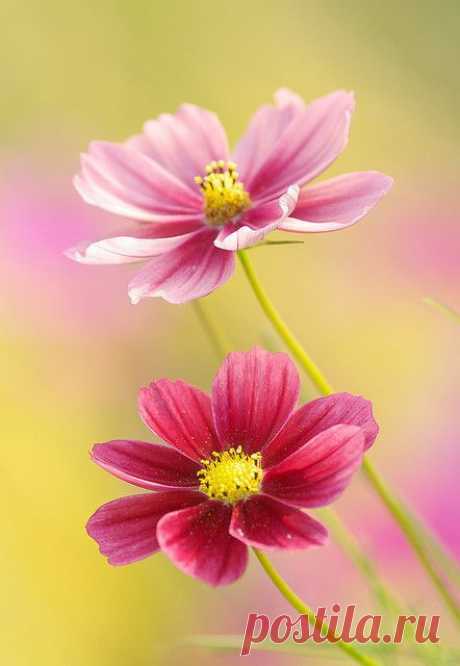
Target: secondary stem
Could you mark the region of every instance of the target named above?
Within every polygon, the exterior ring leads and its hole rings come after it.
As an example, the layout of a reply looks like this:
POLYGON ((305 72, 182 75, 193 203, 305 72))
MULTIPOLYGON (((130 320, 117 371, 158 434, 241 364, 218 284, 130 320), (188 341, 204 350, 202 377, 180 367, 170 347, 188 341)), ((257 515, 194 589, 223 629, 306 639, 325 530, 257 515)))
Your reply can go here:
POLYGON ((393 495, 390 490, 374 467, 373 467, 365 457, 362 468, 364 473, 381 499, 395 518, 432 581, 434 585, 455 619, 460 625, 460 609, 456 601, 450 593, 440 575, 432 564, 430 559, 425 550, 423 542, 420 540, 417 528, 413 525, 412 521, 399 501, 393 495))
MULTIPOLYGON (((312 609, 297 595, 277 571, 265 554, 255 548, 252 548, 258 560, 270 579, 282 595, 296 611, 305 616, 314 624, 316 623, 316 616, 312 609)), ((336 637, 333 632, 330 632, 327 624, 323 622, 320 626, 322 634, 330 636, 331 640, 340 649, 356 662, 368 666, 380 666, 378 662, 368 656, 363 654, 349 643, 347 643, 336 637)))
POLYGON ((230 349, 228 342, 218 326, 215 325, 213 320, 207 315, 206 308, 202 301, 199 299, 192 300, 192 305, 198 319, 213 347, 216 355, 219 361, 223 359, 230 349))
MULTIPOLYGON (((433 566, 424 548, 424 544, 404 507, 384 483, 370 462, 365 458, 363 464, 363 470, 368 480, 404 534, 425 570, 448 607, 456 621, 460 624, 460 610, 458 604, 445 585, 433 566)), ((241 250, 238 253, 243 269, 257 299, 267 317, 285 344, 310 378, 321 394, 328 395, 333 392, 332 387, 285 323, 272 303, 260 282, 245 251, 241 250)))
POLYGON ((325 507, 318 510, 318 514, 325 523, 334 540, 348 556, 369 582, 371 588, 384 613, 389 613, 392 617, 396 617, 406 611, 397 597, 387 586, 380 577, 376 567, 371 559, 361 549, 360 545, 341 520, 334 510, 329 507, 325 507))

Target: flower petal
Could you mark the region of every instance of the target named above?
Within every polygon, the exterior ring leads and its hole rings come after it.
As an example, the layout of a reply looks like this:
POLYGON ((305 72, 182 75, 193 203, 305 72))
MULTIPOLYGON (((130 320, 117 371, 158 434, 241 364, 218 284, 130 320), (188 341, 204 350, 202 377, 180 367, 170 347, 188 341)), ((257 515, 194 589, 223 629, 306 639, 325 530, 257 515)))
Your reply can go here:
POLYGON ((162 114, 156 119, 148 121, 144 126, 144 134, 133 137, 127 143, 130 147, 145 154, 177 177, 185 184, 194 186, 194 177, 205 174, 205 167, 210 161, 228 160, 228 144, 225 131, 215 113, 191 104, 183 104, 175 114, 162 114))
POLYGON ((105 142, 94 142, 90 144, 89 153, 81 156, 81 174, 75 178, 75 186, 86 202, 112 212, 130 217, 134 219, 154 222, 173 221, 177 222, 195 218, 199 222, 202 218, 203 201, 199 193, 193 189, 193 183, 188 187, 159 164, 145 155, 125 145, 105 142))
POLYGON ((235 251, 258 244, 269 233, 280 227, 281 223, 289 216, 294 209, 300 189, 296 186, 291 186, 280 198, 254 207, 242 216, 242 220, 235 224, 227 224, 220 232, 214 242, 215 246, 226 250, 235 251))
POLYGON ((364 434, 360 427, 348 425, 336 425, 322 432, 277 465, 267 470, 263 479, 262 491, 295 506, 306 507, 316 507, 329 504, 341 494, 350 481, 352 475, 360 465, 363 455, 364 434))
POLYGON ((278 145, 281 138, 295 118, 299 116, 305 109, 305 105, 299 96, 286 89, 282 89, 275 93, 275 100, 276 106, 265 105, 259 108, 252 118, 246 132, 236 146, 233 157, 238 166, 238 170, 244 183, 247 188, 254 178, 258 171, 269 158, 274 146, 278 145))
POLYGON ((305 103, 300 95, 287 88, 284 87, 279 89, 275 92, 274 97, 275 103, 278 108, 283 109, 287 107, 301 111, 305 109, 305 103))
POLYGON ((108 562, 113 565, 125 565, 145 558, 159 550, 156 532, 157 523, 166 514, 203 502, 204 494, 197 492, 182 490, 157 493, 148 493, 117 499, 103 505, 92 515, 87 524, 87 533, 99 544, 100 552, 108 558, 108 562))
POLYGON ((162 550, 166 553, 177 567, 187 574, 200 579, 213 586, 228 584, 238 579, 246 570, 248 555, 246 546, 228 533, 231 516, 231 508, 219 502, 207 501, 197 506, 168 514, 159 522, 157 530, 158 540, 162 550))
POLYGON ((372 403, 364 398, 347 393, 337 393, 332 395, 316 399, 298 409, 291 417, 286 425, 264 450, 263 455, 264 467, 275 465, 301 447, 315 436, 333 426, 341 424, 345 424, 358 426, 363 430, 365 439, 364 450, 368 449, 375 442, 379 429, 372 412, 372 403))
POLYGON ((327 168, 340 154, 347 143, 351 116, 354 106, 353 94, 342 91, 338 91, 314 101, 301 111, 297 107, 291 106, 293 117, 277 141, 273 143, 270 152, 249 179, 242 171, 245 186, 253 201, 259 200, 265 201, 277 196, 293 183, 302 185, 311 180, 327 168))
POLYGON ((214 381, 212 393, 212 409, 219 438, 224 449, 233 445, 242 445, 246 453, 251 453, 259 450, 271 440, 285 423, 295 407, 299 393, 299 377, 295 366, 285 353, 270 353, 259 348, 255 348, 249 352, 233 352, 227 356, 214 381))
POLYGON ((304 549, 312 546, 323 545, 327 540, 328 533, 323 525, 308 515, 297 509, 289 506, 270 497, 258 495, 236 505, 233 512, 230 528, 230 534, 248 545, 266 549, 304 549))
POLYGON ((139 262, 151 257, 158 256, 182 244, 191 234, 187 235, 161 238, 138 238, 131 236, 123 236, 111 237, 88 243, 83 243, 66 251, 66 256, 80 263, 91 264, 119 264, 139 262))
POLYGON ((206 295, 227 281, 233 273, 234 267, 234 258, 233 254, 217 248, 213 244, 216 233, 213 229, 204 229, 170 251, 149 261, 145 268, 134 277, 129 286, 129 295, 132 303, 137 303, 145 297, 161 297, 172 303, 183 303, 206 295))
POLYGON ((166 442, 189 458, 198 462, 202 459, 210 456, 211 452, 221 450, 214 428, 211 409, 211 401, 208 395, 197 388, 179 380, 173 381, 163 379, 152 383, 139 391, 139 411, 144 422, 149 428, 166 442))
POLYGON ((370 171, 346 174, 320 183, 314 186, 305 188, 300 192, 300 196, 291 218, 284 220, 279 229, 294 232, 319 232, 339 230, 355 223, 365 215, 388 191, 393 183, 393 179, 378 172, 370 171))
POLYGON ((198 486, 198 480, 197 473, 200 468, 198 464, 169 447, 140 441, 122 440, 114 440, 109 442, 95 445, 92 450, 91 457, 94 462, 118 478, 137 486, 148 489, 188 487, 192 488, 198 486))

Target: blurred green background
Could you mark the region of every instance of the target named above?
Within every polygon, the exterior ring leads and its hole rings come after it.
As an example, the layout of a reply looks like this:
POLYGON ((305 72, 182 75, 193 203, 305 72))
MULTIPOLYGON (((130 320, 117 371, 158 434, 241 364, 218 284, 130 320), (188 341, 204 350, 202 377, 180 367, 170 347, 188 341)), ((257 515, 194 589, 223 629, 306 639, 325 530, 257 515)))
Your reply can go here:
MULTIPOLYGON (((119 141, 138 131, 144 121, 188 101, 216 110, 234 141, 244 129, 251 113, 280 86, 289 86, 309 100, 338 88, 354 89, 358 99, 349 148, 327 174, 376 168, 395 177, 395 188, 365 220, 343 233, 307 236, 303 245, 258 248, 251 257, 273 299, 338 389, 362 393, 373 400, 383 433, 370 455, 457 556, 460 548, 458 506, 460 358, 458 325, 421 302, 429 294, 460 309, 460 204, 458 192, 459 98, 458 74, 460 15, 458 1, 313 1, 151 2, 108 0, 73 3, 3 1, 1 9, 0 67, 4 84, 0 113, 0 235, 3 242, 1 325, 3 436, 2 453, 0 651, 2 663, 17 666, 143 666, 185 663, 236 663, 240 657, 183 648, 182 638, 199 632, 242 632, 248 611, 282 612, 287 609, 254 564, 238 584, 216 591, 183 576, 161 554, 128 568, 110 568, 83 530, 88 516, 103 502, 132 491, 91 464, 86 453, 92 443, 118 437, 149 438, 136 413, 137 388, 158 376, 180 377, 208 389, 218 363, 190 307, 149 300, 130 306, 126 286, 132 269, 76 266, 62 256, 63 249, 81 239, 101 235, 114 221, 109 214, 88 209, 73 190, 70 178, 79 168, 79 154, 93 138, 119 141)), ((340 513, 401 593, 422 611, 433 613, 440 608, 417 565, 363 481, 357 480, 337 506, 340 513)), ((376 610, 364 583, 334 544, 324 550, 276 557, 281 570, 313 606, 358 602, 363 610, 376 610)), ((256 342, 275 343, 239 270, 236 277, 206 300, 206 307, 226 329, 235 348, 245 349, 256 342)), ((300 663, 300 658, 276 656, 269 663, 300 663)), ((441 626, 446 642, 451 634, 447 617, 441 626)))

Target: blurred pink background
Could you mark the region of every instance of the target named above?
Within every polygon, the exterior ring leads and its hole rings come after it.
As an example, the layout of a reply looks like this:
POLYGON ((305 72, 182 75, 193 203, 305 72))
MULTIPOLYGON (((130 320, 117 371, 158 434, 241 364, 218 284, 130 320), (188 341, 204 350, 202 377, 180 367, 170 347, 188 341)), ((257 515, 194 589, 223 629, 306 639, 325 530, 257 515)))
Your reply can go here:
MULTIPOLYGON (((458 194, 457 50, 458 8, 453 2, 415 4, 350 2, 236 2, 216 8, 204 3, 84 3, 71 7, 49 0, 25 7, 7 2, 8 31, 1 48, 7 67, 7 97, 2 109, 0 233, 4 249, 1 265, 4 434, 2 511, 6 540, 0 556, 4 576, 0 618, 6 637, 0 648, 4 664, 126 666, 178 663, 237 663, 239 656, 180 645, 191 634, 242 632, 248 611, 286 612, 286 605, 253 562, 246 576, 231 588, 215 591, 180 574, 161 554, 128 568, 110 569, 85 533, 83 524, 99 504, 131 490, 92 465, 87 453, 92 443, 118 437, 149 438, 135 411, 138 387, 159 376, 180 377, 207 390, 219 364, 189 305, 173 306, 153 298, 133 307, 126 296, 131 267, 89 267, 71 263, 62 252, 77 241, 97 236, 121 222, 82 203, 71 183, 80 155, 91 138, 118 140, 138 131, 143 121, 188 100, 216 110, 235 141, 253 110, 283 84, 310 99, 340 87, 354 89, 358 100, 348 150, 328 174, 375 168, 395 176, 395 188, 369 216, 344 233, 305 236, 305 244, 253 249, 252 261, 274 301, 337 389, 360 393, 373 400, 382 433, 370 455, 378 467, 458 558, 460 551, 458 488, 460 418, 457 404, 460 385, 459 323, 422 301, 429 295, 460 310, 460 202, 458 194)), ((411 553, 364 481, 358 478, 335 508, 378 565, 385 578, 421 612, 435 613, 440 606, 411 553)), ((273 558, 290 583, 312 606, 357 603, 363 612, 375 612, 375 603, 361 577, 334 543, 323 549, 273 558)), ((235 278, 205 301, 237 350, 276 342, 239 270, 235 278)), ((253 655, 250 663, 300 663, 299 657, 253 655)), ((443 630, 446 639, 453 633, 446 620, 443 630)))

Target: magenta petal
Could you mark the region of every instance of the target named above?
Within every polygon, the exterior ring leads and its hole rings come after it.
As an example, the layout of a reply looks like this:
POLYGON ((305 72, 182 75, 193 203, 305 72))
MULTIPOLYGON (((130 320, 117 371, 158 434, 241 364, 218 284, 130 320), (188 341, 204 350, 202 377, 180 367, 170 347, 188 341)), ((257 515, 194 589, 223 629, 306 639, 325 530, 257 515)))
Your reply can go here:
POLYGON ((270 199, 285 190, 287 186, 294 183, 303 185, 321 173, 340 155, 347 143, 351 116, 354 106, 353 94, 342 91, 338 91, 314 101, 302 110, 297 106, 291 106, 293 116, 291 121, 280 135, 278 141, 274 142, 268 155, 249 179, 241 170, 245 184, 253 200, 265 200, 270 199))
POLYGON ((103 444, 98 444, 93 447, 91 454, 92 460, 115 476, 131 484, 148 489, 187 487, 191 488, 198 485, 197 473, 200 467, 197 463, 182 455, 173 449, 165 446, 138 441, 122 440, 114 440, 103 444))
POLYGON ((227 281, 234 271, 234 258, 233 254, 215 247, 213 241, 216 235, 215 231, 211 229, 203 229, 175 248, 149 261, 145 268, 136 275, 129 285, 129 295, 132 303, 137 303, 145 297, 161 297, 172 303, 183 303, 206 295, 227 281))
POLYGON ((184 104, 178 110, 176 114, 162 114, 156 119, 148 121, 144 126, 144 133, 128 140, 127 145, 153 159, 163 167, 181 180, 185 184, 194 186, 194 176, 202 176, 205 172, 205 167, 210 161, 228 160, 228 144, 225 131, 215 113, 191 104, 184 104))
POLYGON ((298 202, 291 217, 282 222, 280 229, 293 232, 321 232, 338 230, 354 224, 368 212, 390 188, 393 182, 391 178, 379 172, 371 171, 370 172, 350 173, 301 190, 298 202))
POLYGON ((363 454, 364 434, 359 427, 347 425, 336 425, 322 432, 277 465, 266 471, 263 480, 263 492, 294 505, 304 507, 316 507, 329 504, 341 494, 350 481, 352 475, 361 464, 363 454))
POLYGON ((280 222, 292 212, 296 205, 300 190, 297 185, 290 185, 284 194, 280 197, 264 204, 255 205, 244 214, 243 223, 255 230, 265 227, 269 222, 273 223, 280 222))
POLYGON ((179 236, 159 238, 139 238, 127 235, 107 238, 77 246, 66 251, 66 256, 80 263, 91 264, 118 264, 138 262, 164 253, 182 244, 188 236, 179 236))
POLYGON ((251 247, 259 243, 264 239, 266 235, 278 228, 279 222, 273 222, 257 229, 253 229, 246 225, 240 227, 236 224, 230 223, 223 227, 214 241, 216 247, 230 252, 234 252, 246 248, 251 247))
POLYGON ((208 395, 200 390, 179 380, 174 382, 163 378, 140 390, 139 395, 139 411, 144 422, 150 429, 165 441, 189 458, 196 461, 209 457, 212 451, 218 451, 220 447, 214 428, 211 410, 211 401, 208 395))
POLYGON ((75 186, 85 201, 109 211, 139 220, 159 222, 169 219, 173 221, 186 220, 195 215, 198 220, 202 214, 202 198, 192 182, 187 186, 155 161, 125 145, 106 142, 94 142, 90 145, 89 153, 81 156, 81 174, 75 178, 75 186))
POLYGON ((283 109, 284 108, 296 109, 300 111, 304 110, 306 105, 304 101, 300 95, 287 88, 279 88, 274 95, 275 102, 278 108, 283 109))
POLYGON ((238 579, 246 570, 248 555, 246 546, 229 534, 229 528, 231 516, 231 508, 219 502, 207 501, 197 506, 168 514, 159 522, 157 530, 158 540, 162 550, 167 554, 176 566, 184 572, 214 586, 229 584, 238 579))
POLYGON ((214 242, 215 246, 230 251, 234 251, 255 245, 263 240, 266 235, 278 228, 283 221, 289 216, 294 209, 300 189, 296 186, 291 186, 280 198, 260 205, 256 205, 244 214, 239 222, 227 224, 219 233, 214 242))
POLYGON ((167 513, 195 505, 203 501, 204 496, 202 493, 183 490, 157 493, 150 493, 126 497, 114 500, 101 506, 91 517, 87 524, 87 532, 99 545, 100 551, 112 565, 125 565, 145 558, 159 550, 159 546, 156 535, 157 522, 167 513))
POLYGON ((291 124, 305 109, 305 105, 299 96, 283 88, 275 94, 276 106, 265 105, 259 108, 253 116, 246 132, 238 143, 234 152, 233 158, 237 164, 242 180, 248 189, 258 171, 271 155, 274 146, 278 145, 281 138, 291 124))
POLYGON ((308 515, 297 509, 289 506, 270 497, 258 495, 236 505, 233 511, 230 529, 230 533, 236 538, 251 546, 266 549, 303 549, 313 546, 323 545, 327 541, 328 533, 323 525, 308 515))
POLYGON ((219 438, 223 447, 242 445, 245 451, 249 453, 261 450, 277 433, 289 417, 295 407, 299 392, 299 377, 295 366, 285 353, 271 353, 259 348, 255 348, 249 352, 233 352, 227 356, 214 381, 212 393, 212 409, 219 438))
POLYGON ((332 395, 317 399, 301 407, 294 413, 285 426, 264 450, 263 459, 265 467, 273 466, 298 449, 318 434, 334 425, 345 424, 359 426, 363 431, 365 438, 364 450, 368 449, 375 442, 379 429, 372 412, 372 403, 364 398, 346 393, 337 393, 332 395))

